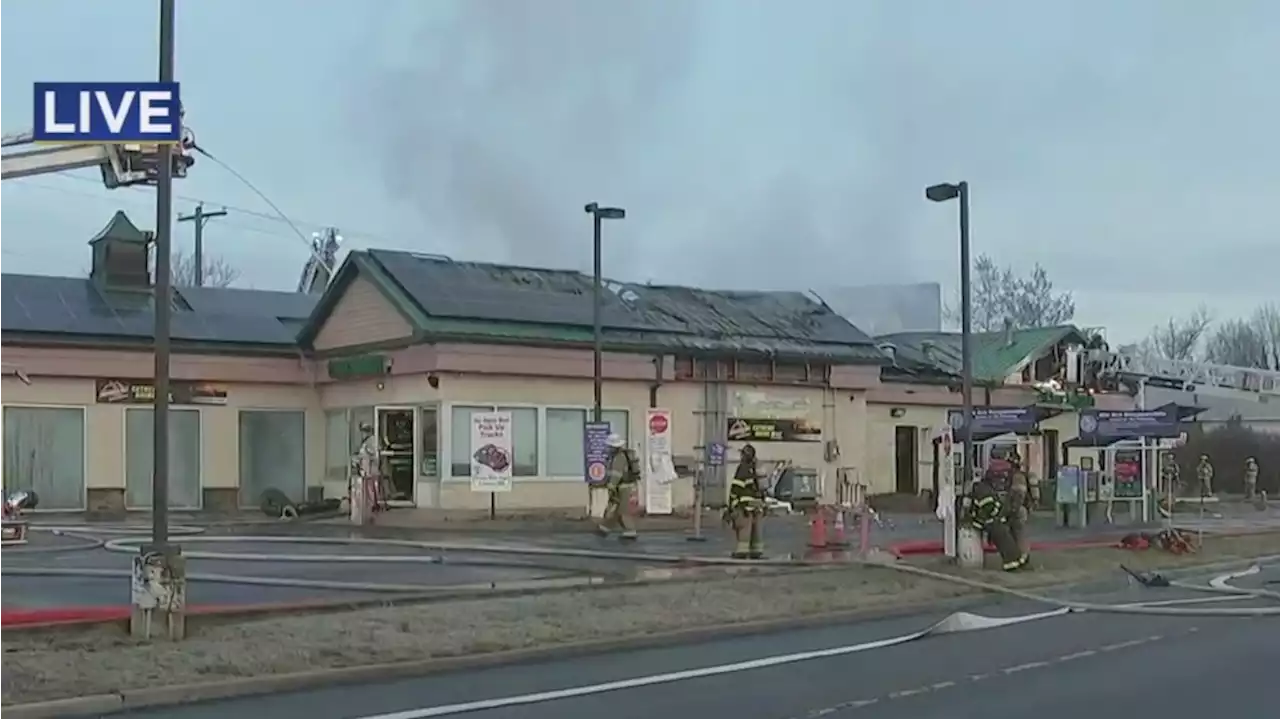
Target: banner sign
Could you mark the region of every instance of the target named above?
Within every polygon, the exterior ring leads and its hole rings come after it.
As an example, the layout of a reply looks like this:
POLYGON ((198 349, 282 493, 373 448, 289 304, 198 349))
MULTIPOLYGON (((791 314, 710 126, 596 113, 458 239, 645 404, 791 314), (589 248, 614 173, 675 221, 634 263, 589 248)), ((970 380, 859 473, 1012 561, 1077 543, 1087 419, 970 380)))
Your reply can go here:
POLYGON ((672 413, 665 409, 649 409, 646 416, 645 469, 644 475, 645 489, 645 510, 647 514, 661 514, 668 515, 673 513, 673 484, 677 477, 674 466, 672 452, 672 413))
POLYGON ((730 441, 741 442, 818 442, 822 440, 821 426, 808 420, 796 419, 754 418, 729 417, 727 437, 730 441))
POLYGON ((1078 421, 1079 437, 1083 440, 1103 440, 1108 443, 1126 440, 1136 440, 1144 438, 1176 438, 1181 435, 1180 420, 1177 406, 1173 404, 1151 410, 1103 410, 1089 409, 1081 410, 1078 421))
POLYGON ((510 412, 485 412, 472 414, 471 439, 471 491, 476 492, 512 492, 513 447, 512 440, 512 418, 510 412))
MULTIPOLYGON (((96 402, 107 404, 150 404, 155 401, 155 383, 148 381, 105 379, 98 379, 96 383, 96 402)), ((176 405, 225 405, 227 401, 227 392, 225 388, 217 385, 173 379, 170 383, 170 403, 176 405)))
POLYGON ((590 486, 601 486, 605 485, 609 449, 607 441, 612 430, 610 422, 587 422, 584 426, 585 481, 590 486))
MULTIPOLYGON (((1036 407, 1001 408, 995 407, 974 407, 973 412, 973 421, 972 434, 996 436, 1006 434, 1031 434, 1037 430, 1038 416, 1036 407)), ((958 437, 964 428, 963 410, 952 409, 948 411, 948 424, 958 437)))

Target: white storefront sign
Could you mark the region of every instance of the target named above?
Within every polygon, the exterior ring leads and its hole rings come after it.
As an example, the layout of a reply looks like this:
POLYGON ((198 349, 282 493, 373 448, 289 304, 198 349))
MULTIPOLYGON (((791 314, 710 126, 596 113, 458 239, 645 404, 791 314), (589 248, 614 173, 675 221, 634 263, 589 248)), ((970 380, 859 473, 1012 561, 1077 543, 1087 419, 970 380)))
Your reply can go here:
POLYGON ((645 510, 647 514, 657 514, 668 515, 673 513, 673 485, 677 478, 672 456, 672 412, 664 409, 648 409, 645 424, 645 455, 644 462, 645 510))
POLYGON ((470 479, 472 492, 510 492, 512 488, 513 464, 512 417, 510 412, 480 412, 472 414, 471 435, 470 479))

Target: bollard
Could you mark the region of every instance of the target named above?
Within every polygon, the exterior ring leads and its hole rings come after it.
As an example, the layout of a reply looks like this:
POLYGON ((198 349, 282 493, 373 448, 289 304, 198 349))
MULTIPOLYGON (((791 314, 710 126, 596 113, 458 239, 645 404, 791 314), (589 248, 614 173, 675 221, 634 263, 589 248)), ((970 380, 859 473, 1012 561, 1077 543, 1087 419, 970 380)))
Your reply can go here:
POLYGON ((703 533, 703 519, 702 515, 703 511, 703 481, 702 474, 700 471, 694 487, 693 527, 692 533, 686 537, 686 541, 699 542, 705 542, 706 538, 703 533))
POLYGON ((971 527, 963 526, 958 531, 958 542, 957 550, 959 566, 963 568, 976 569, 982 568, 984 564, 984 549, 981 534, 971 527))
POLYGON ((831 539, 827 542, 828 546, 837 547, 847 547, 849 544, 846 533, 845 508, 838 506, 832 508, 833 515, 832 532, 831 539))
POLYGON ((811 517, 810 524, 810 533, 808 545, 811 548, 819 549, 827 547, 827 533, 826 529, 824 508, 820 505, 815 508, 811 517))
POLYGON ((859 525, 860 553, 865 556, 870 552, 871 548, 870 535, 871 521, 869 508, 864 505, 863 509, 859 514, 859 525))

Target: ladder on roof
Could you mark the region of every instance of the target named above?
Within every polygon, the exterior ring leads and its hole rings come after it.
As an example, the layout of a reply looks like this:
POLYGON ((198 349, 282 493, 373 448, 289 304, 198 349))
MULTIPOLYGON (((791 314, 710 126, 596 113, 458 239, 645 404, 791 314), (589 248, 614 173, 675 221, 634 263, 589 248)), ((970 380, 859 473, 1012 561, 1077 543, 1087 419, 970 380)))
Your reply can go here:
POLYGON ((321 294, 325 290, 334 273, 337 254, 342 238, 337 229, 330 227, 322 233, 313 233, 312 250, 304 265, 297 288, 298 293, 321 294))
POLYGON ((1242 401, 1265 402, 1272 398, 1280 401, 1280 372, 1269 370, 1191 361, 1172 360, 1107 350, 1090 350, 1087 355, 1087 363, 1095 377, 1143 380, 1153 385, 1242 401))

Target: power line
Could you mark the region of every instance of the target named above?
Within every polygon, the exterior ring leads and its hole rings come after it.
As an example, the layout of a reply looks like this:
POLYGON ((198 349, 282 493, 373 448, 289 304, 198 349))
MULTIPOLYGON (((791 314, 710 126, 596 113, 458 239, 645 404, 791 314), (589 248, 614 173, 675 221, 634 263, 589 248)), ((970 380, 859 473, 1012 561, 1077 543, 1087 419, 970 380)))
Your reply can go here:
MULTIPOLYGON (((276 214, 254 210, 210 199, 175 193, 174 198, 193 203, 203 203, 221 207, 236 214, 287 226, 288 222, 276 214)), ((112 201, 110 197, 96 193, 80 191, 25 180, 11 182, 10 186, 29 187, 95 198, 105 201, 112 201)), ((360 238, 366 242, 375 241, 389 245, 394 245, 387 233, 367 231, 356 228, 348 229, 344 226, 344 236, 360 238)), ((294 217, 290 220, 297 226, 316 232, 321 232, 336 223, 315 221, 294 217)), ((63 174, 56 177, 102 187, 99 179, 71 174, 63 174)), ((138 186, 129 186, 110 191, 116 194, 123 190, 133 193, 148 193, 150 188, 138 186)), ((309 248, 311 240, 303 238, 309 248)), ((234 175, 239 174, 227 168, 234 175)), ((284 236, 288 233, 282 233, 278 236, 284 236)))

